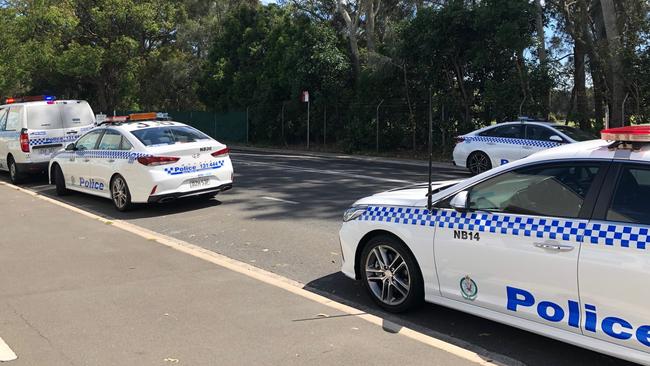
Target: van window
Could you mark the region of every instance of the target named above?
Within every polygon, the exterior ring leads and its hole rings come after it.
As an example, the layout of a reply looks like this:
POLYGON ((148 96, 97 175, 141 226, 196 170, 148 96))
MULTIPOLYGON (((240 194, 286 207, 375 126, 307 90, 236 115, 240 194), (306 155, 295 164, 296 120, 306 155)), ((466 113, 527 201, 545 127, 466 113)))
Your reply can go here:
POLYGON ((11 107, 8 114, 5 131, 17 131, 21 130, 21 117, 20 119, 22 108, 20 107, 11 107))
POLYGON ((0 131, 1 131, 5 130, 7 113, 8 110, 6 109, 0 109, 0 131))
POLYGON ((58 129, 62 128, 61 115, 59 105, 55 104, 40 104, 26 107, 27 129, 43 130, 58 129))
POLYGON ((84 101, 78 102, 69 102, 65 104, 59 104, 61 111, 61 115, 63 128, 73 128, 91 125, 94 124, 95 120, 94 113, 88 103, 84 101))

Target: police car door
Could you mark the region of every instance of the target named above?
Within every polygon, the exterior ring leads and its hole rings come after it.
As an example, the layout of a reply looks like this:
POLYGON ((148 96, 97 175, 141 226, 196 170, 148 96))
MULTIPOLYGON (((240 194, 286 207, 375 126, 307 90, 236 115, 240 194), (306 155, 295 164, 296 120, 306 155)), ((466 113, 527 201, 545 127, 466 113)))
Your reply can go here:
POLYGON ((8 111, 8 108, 0 108, 0 170, 7 170, 8 142, 10 135, 15 135, 15 132, 9 132, 9 133, 5 131, 8 111))
POLYGON ((468 189, 468 210, 463 212, 449 208, 449 199, 443 201, 436 207, 443 207, 437 213, 438 226, 434 237, 434 252, 442 296, 455 300, 544 324, 579 333, 578 319, 569 315, 578 305, 578 284, 577 280, 578 260, 582 233, 588 222, 587 217, 595 190, 597 177, 602 180, 603 169, 596 163, 558 163, 526 167, 507 172, 478 183, 468 189))
POLYGON ((580 285, 580 298, 585 316, 582 319, 583 333, 588 336, 629 347, 646 352, 650 352, 650 312, 648 292, 648 277, 650 273, 650 193, 650 165, 626 163, 618 166, 614 174, 609 174, 608 180, 604 185, 594 212, 594 219, 589 224, 585 233, 585 243, 580 253, 579 277, 580 285))
POLYGON ((522 145, 522 149, 524 150, 524 158, 534 153, 560 145, 567 142, 554 131, 546 126, 531 124, 525 124, 525 141, 522 145), (558 142, 551 139, 558 139, 558 142))
POLYGON ((99 194, 110 197, 109 183, 112 176, 115 172, 119 172, 124 175, 124 164, 128 164, 129 152, 131 148, 130 144, 118 131, 107 129, 101 139, 98 149, 98 155, 93 164, 93 176, 95 189, 99 194))
POLYGON ((524 138, 524 134, 523 125, 519 123, 511 123, 504 125, 498 126, 480 133, 476 140, 483 143, 482 150, 488 154, 491 160, 492 167, 496 167, 520 159, 524 157, 524 152, 521 148, 522 142, 524 138))
POLYGON ((62 170, 66 181, 66 185, 73 189, 85 191, 91 193, 96 193, 91 186, 91 182, 93 175, 93 165, 97 155, 97 145, 104 131, 103 128, 99 130, 92 130, 78 140, 75 144, 75 150, 70 154, 66 154, 67 160, 62 165, 62 170))

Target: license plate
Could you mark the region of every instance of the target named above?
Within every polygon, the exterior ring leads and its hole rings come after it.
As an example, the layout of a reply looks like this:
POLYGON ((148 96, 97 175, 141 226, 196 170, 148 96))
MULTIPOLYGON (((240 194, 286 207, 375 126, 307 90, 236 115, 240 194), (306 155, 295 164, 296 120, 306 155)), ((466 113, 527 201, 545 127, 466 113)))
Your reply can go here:
POLYGON ((210 183, 210 178, 208 177, 200 177, 202 178, 197 178, 189 180, 190 188, 196 188, 208 186, 210 183))
POLYGON ((40 156, 41 155, 51 155, 59 148, 42 148, 44 149, 39 149, 37 150, 40 156))

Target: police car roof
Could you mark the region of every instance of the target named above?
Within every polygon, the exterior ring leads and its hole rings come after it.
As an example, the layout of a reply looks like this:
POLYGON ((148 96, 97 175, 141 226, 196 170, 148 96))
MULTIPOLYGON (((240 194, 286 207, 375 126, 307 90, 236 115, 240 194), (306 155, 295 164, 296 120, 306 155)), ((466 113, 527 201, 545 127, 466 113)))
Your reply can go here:
POLYGON ((7 108, 13 106, 33 106, 51 104, 62 104, 83 103, 87 103, 87 101, 83 100, 58 100, 52 101, 40 100, 38 101, 31 101, 11 103, 2 105, 0 105, 0 108, 7 108))
POLYGON ((113 122, 115 123, 105 122, 100 125, 102 127, 117 127, 123 129, 127 131, 131 131, 140 129, 144 128, 166 127, 171 126, 188 126, 185 124, 180 122, 172 121, 143 120, 142 120, 140 121, 113 122), (146 127, 142 125, 144 124, 148 125, 146 127))
POLYGON ((538 161, 565 160, 590 160, 594 159, 607 160, 621 160, 645 162, 650 162, 650 143, 641 143, 636 145, 635 149, 618 149, 612 148, 612 144, 616 141, 598 139, 587 141, 567 144, 557 147, 541 151, 521 160, 513 162, 519 164, 525 164, 538 161))

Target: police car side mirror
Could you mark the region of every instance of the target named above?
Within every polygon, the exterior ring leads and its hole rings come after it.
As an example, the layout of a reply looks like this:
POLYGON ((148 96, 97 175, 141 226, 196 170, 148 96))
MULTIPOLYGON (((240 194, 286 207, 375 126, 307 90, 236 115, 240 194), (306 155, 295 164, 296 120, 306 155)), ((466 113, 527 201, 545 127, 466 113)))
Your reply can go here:
POLYGON ((65 149, 67 151, 73 151, 77 150, 75 145, 76 144, 72 143, 68 145, 67 145, 65 149))
POLYGON ((469 192, 467 191, 461 191, 454 196, 450 202, 450 206, 454 209, 461 212, 469 210, 468 209, 468 200, 469 192))
POLYGON ((565 142, 560 136, 556 135, 553 135, 549 137, 549 140, 552 141, 561 143, 565 142))

